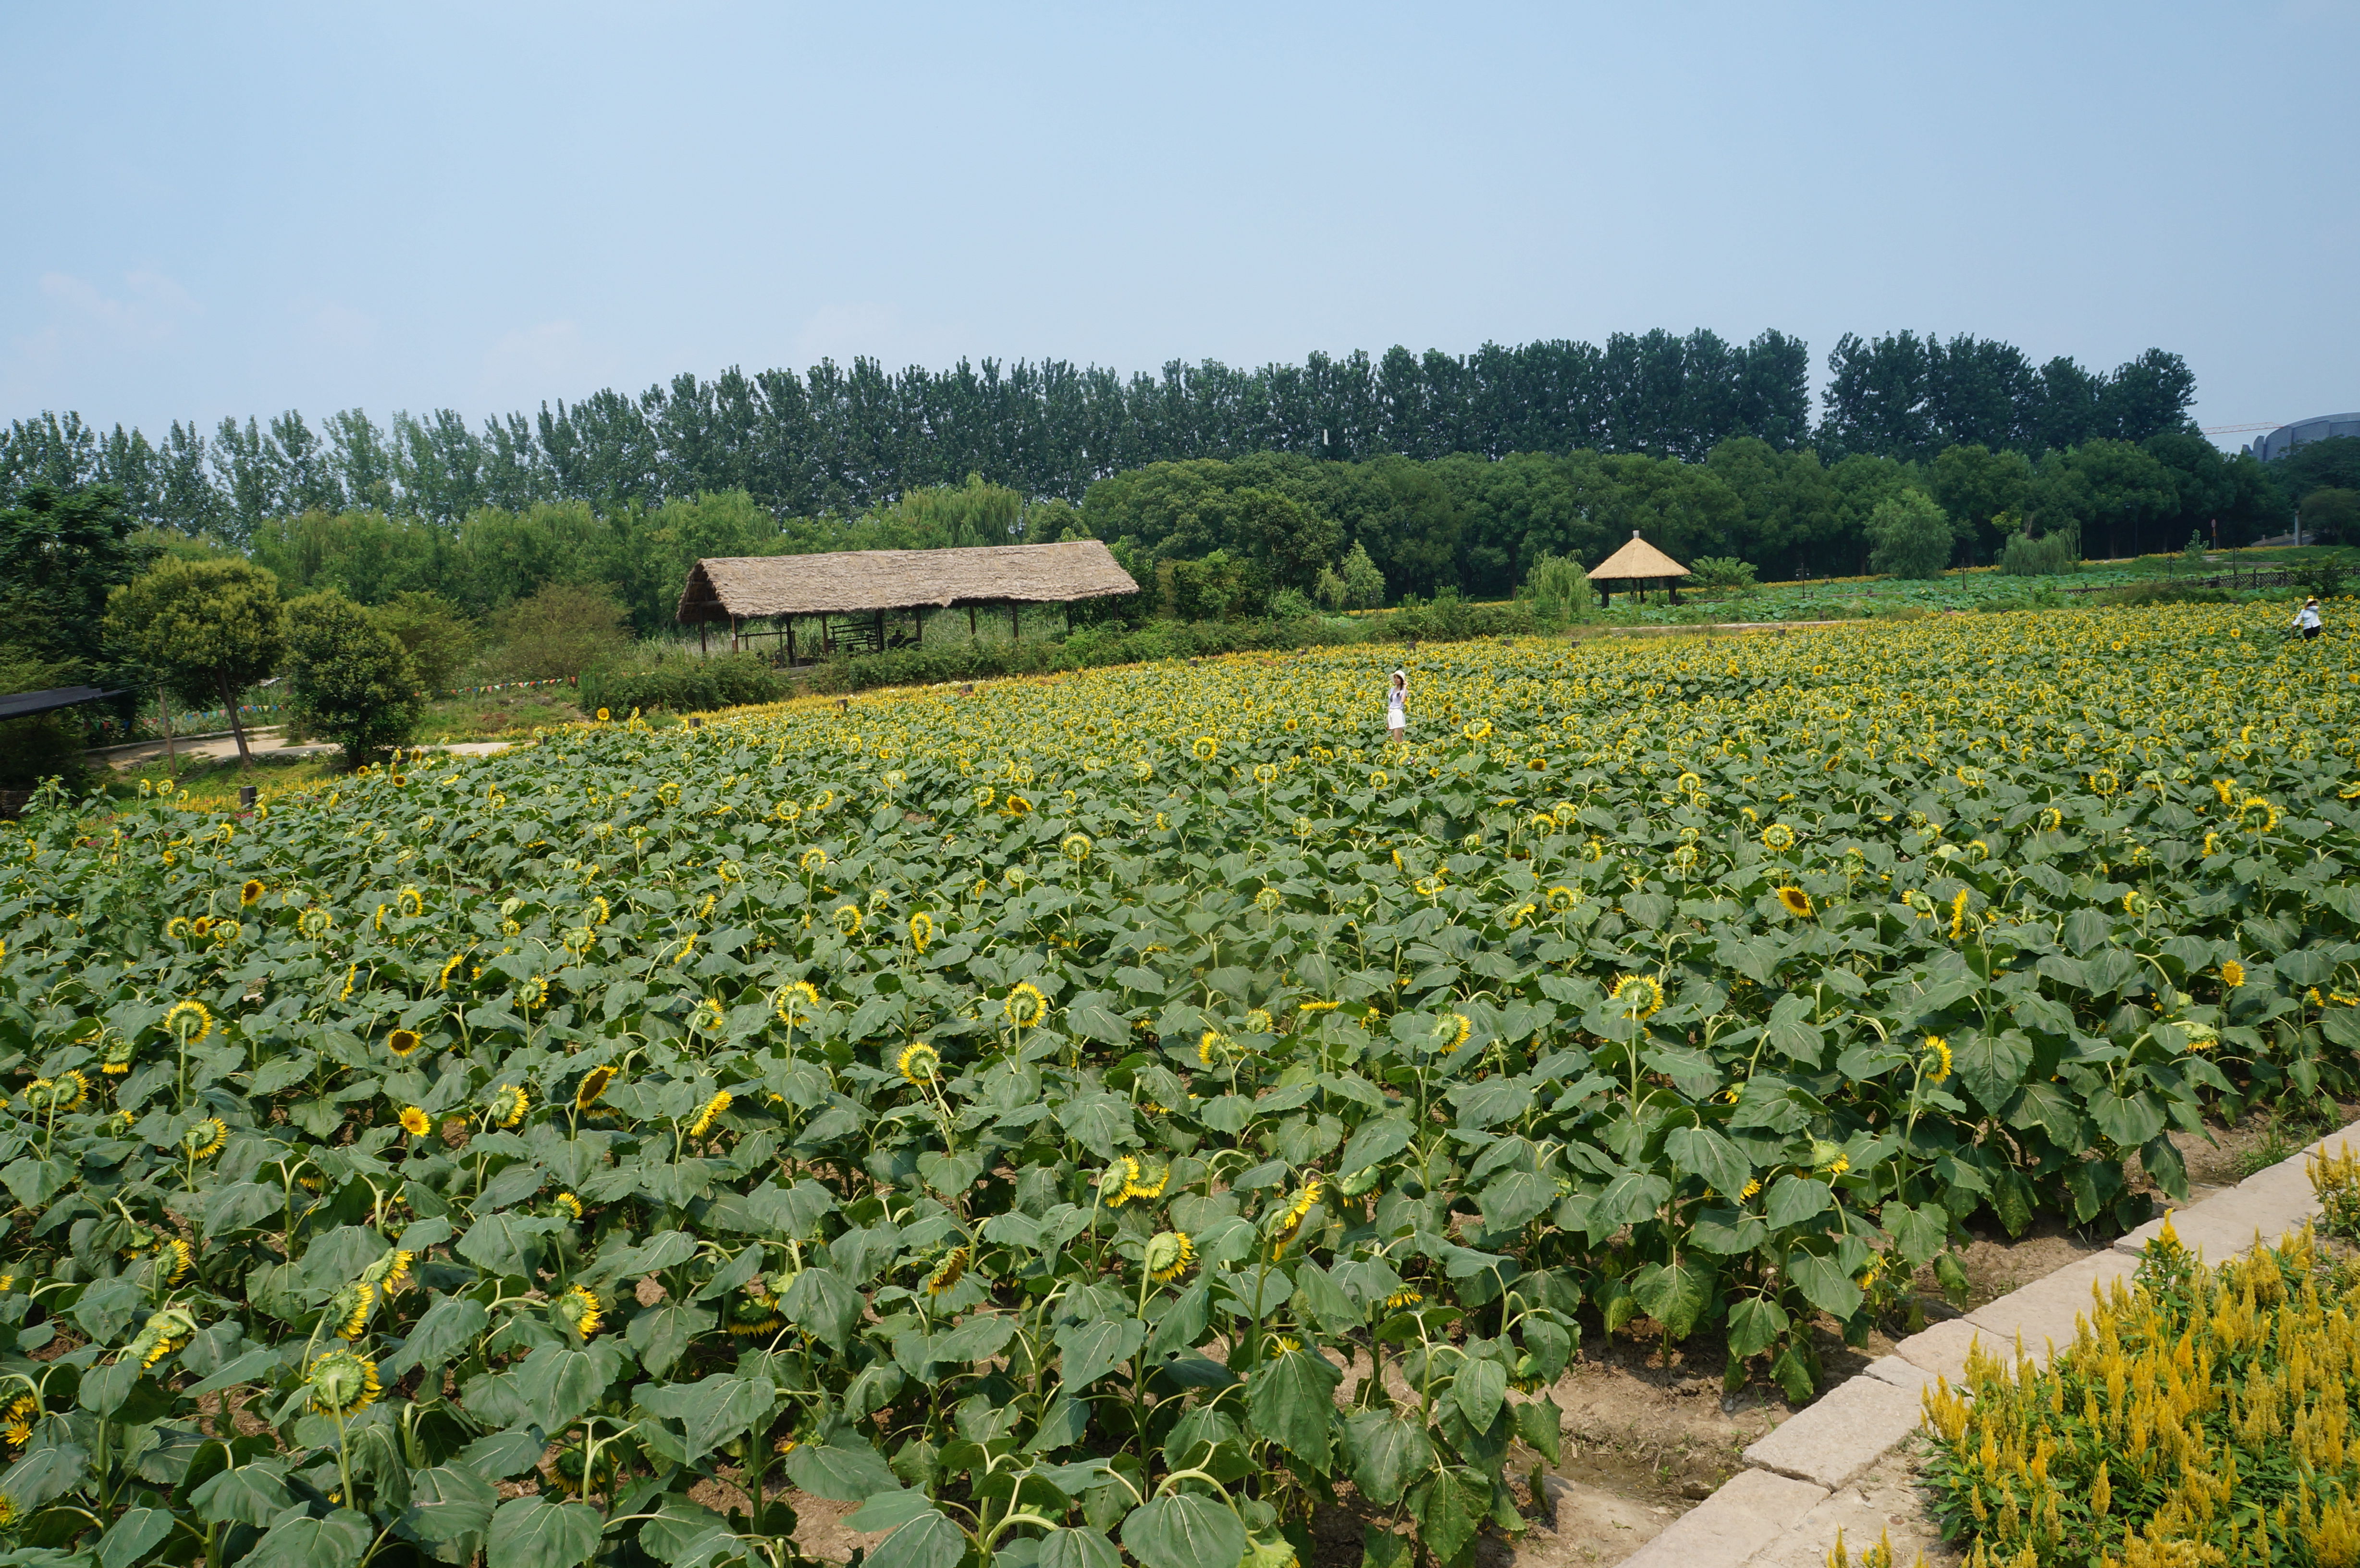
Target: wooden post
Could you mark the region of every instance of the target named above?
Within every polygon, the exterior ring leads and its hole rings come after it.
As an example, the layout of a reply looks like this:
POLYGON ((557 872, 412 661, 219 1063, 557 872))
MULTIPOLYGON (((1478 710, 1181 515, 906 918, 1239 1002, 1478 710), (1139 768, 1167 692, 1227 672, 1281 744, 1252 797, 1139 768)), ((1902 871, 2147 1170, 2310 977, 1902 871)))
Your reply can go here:
POLYGON ((881 608, 876 612, 878 651, 881 654, 886 651, 888 641, 887 617, 885 610, 881 608))
POLYGON ((796 660, 793 625, 793 618, 792 615, 782 617, 785 628, 784 635, 788 667, 791 670, 795 666, 796 660))
POLYGON ((698 623, 700 653, 701 659, 707 654, 706 630, 706 623, 701 619, 698 623))
POLYGON ((1021 643, 1021 605, 1012 600, 1010 604, 1011 615, 1011 643, 1021 643))
POLYGON ((970 642, 978 640, 977 609, 974 604, 968 604, 970 623, 970 642))
POLYGON ((740 635, 741 618, 734 615, 731 616, 732 633, 732 642, 731 652, 734 654, 740 651, 740 635))

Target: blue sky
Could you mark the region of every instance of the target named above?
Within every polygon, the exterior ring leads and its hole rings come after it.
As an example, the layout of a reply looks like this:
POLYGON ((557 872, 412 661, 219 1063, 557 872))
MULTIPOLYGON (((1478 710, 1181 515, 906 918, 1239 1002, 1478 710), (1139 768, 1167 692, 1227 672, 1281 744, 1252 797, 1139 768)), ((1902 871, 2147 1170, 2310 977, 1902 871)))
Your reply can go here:
POLYGON ((1970 332, 2107 368, 2155 344, 2187 355, 2208 425, 2360 408, 2360 4, 2333 0, 2260 5, 10 5, 0 11, 9 238, 0 248, 0 419, 71 408, 103 424, 358 407, 495 412, 672 376, 873 355, 891 365, 1053 355, 1138 370, 1177 357, 1248 364, 1403 343, 1418 349, 1704 326, 1738 339, 1772 326, 1807 337, 1819 364, 1842 331, 1970 332))

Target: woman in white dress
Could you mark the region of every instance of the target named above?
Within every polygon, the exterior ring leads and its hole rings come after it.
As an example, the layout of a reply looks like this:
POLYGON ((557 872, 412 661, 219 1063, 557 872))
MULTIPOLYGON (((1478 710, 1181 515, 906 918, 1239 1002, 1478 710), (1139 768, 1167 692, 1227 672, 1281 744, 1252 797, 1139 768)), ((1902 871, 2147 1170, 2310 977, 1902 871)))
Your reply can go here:
POLYGON ((1387 724, 1391 742, 1394 744, 1405 743, 1406 711, 1406 670, 1398 667, 1392 674, 1389 688, 1387 724))

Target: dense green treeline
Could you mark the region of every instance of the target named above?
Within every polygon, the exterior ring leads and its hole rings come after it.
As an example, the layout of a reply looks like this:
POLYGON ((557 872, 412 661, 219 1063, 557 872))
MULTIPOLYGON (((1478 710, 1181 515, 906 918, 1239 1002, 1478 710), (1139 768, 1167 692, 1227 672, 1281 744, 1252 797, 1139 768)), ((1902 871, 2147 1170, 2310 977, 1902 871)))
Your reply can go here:
POLYGON ((711 493, 646 506, 632 503, 601 512, 584 500, 541 502, 519 509, 482 506, 452 528, 377 511, 311 512, 266 520, 247 542, 249 554, 296 593, 333 587, 363 604, 386 604, 403 593, 433 593, 475 617, 491 615, 552 583, 601 585, 620 604, 632 628, 644 636, 671 625, 688 570, 701 558, 864 549, 921 549, 1065 537, 1079 512, 1065 502, 1030 503, 1014 491, 975 480, 963 486, 926 488, 854 517, 778 517, 742 490, 711 493))
POLYGON ((378 424, 360 410, 223 421, 212 434, 176 420, 158 440, 118 426, 104 431, 71 413, 14 420, 0 436, 0 506, 38 482, 64 490, 107 482, 146 525, 241 544, 274 517, 371 509, 452 528, 486 506, 519 514, 545 502, 585 502, 599 515, 735 490, 780 516, 849 515, 973 474, 1027 496, 1078 501, 1095 482, 1156 463, 1240 458, 1262 451, 1339 462, 1590 452, 1699 462, 1728 439, 1748 436, 1780 452, 1814 445, 1830 463, 1855 453, 1921 462, 1958 443, 2037 454, 2100 440, 2139 441, 2185 427, 2194 380, 2179 356, 2153 349, 2109 374, 1974 337, 1846 336, 1830 354, 1821 417, 1813 424, 1808 345, 1776 331, 1736 345, 1701 330, 1682 336, 1660 330, 1592 344, 1557 340, 1458 354, 1402 349, 1239 369, 1210 361, 1131 376, 1052 360, 886 372, 875 360, 702 379, 688 374, 634 396, 615 391, 472 423, 449 408, 378 424))
POLYGON ((1728 557, 1753 562, 1763 578, 1860 574, 1874 570, 1872 521, 1880 505, 1916 491, 1938 504, 1953 530, 1952 564, 1991 564, 2011 533, 2072 537, 2088 554, 2111 556, 2175 549, 2218 519, 2222 544, 2240 544, 2284 524, 2288 506, 2263 465, 2247 455, 2226 456, 2200 436, 2172 432, 2138 443, 2098 440, 2034 460, 1977 445, 1950 446, 1925 463, 1855 454, 1828 464, 1812 449, 1783 452, 1750 436, 1725 441, 1695 464, 1628 454, 1513 455, 1495 462, 1459 454, 1424 463, 1387 458, 1360 464, 1317 463, 1293 453, 1153 465, 1093 485, 1080 510, 1088 530, 1146 558, 1199 558, 1216 550, 1259 561, 1274 587, 1311 587, 1306 574, 1254 526, 1253 496, 1282 495, 1338 525, 1338 549, 1364 548, 1393 593, 1454 590, 1470 598, 1504 597, 1549 555, 1594 565, 1636 530, 1677 558, 1728 557))
POLYGON ((2201 437, 2172 431, 2137 444, 2099 440, 2035 460, 1975 445, 1950 447, 1919 463, 1855 453, 1830 464, 1811 449, 1783 451, 1752 436, 1725 440, 1697 463, 1595 452, 1333 462, 1273 452, 1151 464, 1096 483, 1078 505, 1034 501, 974 476, 963 486, 929 487, 852 517, 779 518, 742 490, 601 511, 580 500, 478 509, 451 528, 373 511, 310 513, 266 521, 248 547, 294 593, 334 586, 363 604, 382 604, 405 592, 433 592, 481 617, 553 583, 604 584, 642 635, 670 625, 686 572, 701 557, 1096 537, 1108 540, 1147 591, 1124 615, 1257 614, 1288 588, 1317 598, 1323 572, 1338 575, 1357 552, 1382 579, 1382 597, 1508 597, 1547 556, 1594 564, 1636 530, 1675 555, 1749 561, 1765 579, 1868 572, 1878 506, 1914 493, 1931 499, 1950 527, 1953 564, 1991 564, 2011 533, 2060 537, 2076 555, 2115 556, 2180 549, 2193 532, 2232 546, 2287 527, 2291 513, 2270 472, 2246 454, 2226 455, 2201 437), (1162 562, 1209 562, 1210 574, 1160 570, 1162 562))

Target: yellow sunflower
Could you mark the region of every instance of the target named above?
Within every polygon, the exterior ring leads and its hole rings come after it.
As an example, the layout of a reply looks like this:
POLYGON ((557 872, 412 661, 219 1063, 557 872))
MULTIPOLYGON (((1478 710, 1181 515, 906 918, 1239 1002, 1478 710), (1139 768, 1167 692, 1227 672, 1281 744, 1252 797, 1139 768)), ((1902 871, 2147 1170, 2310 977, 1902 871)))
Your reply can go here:
POLYGON ((1620 1004, 1626 1016, 1643 1021, 1661 1009, 1666 1003, 1662 985, 1653 976, 1637 974, 1624 974, 1617 978, 1609 995, 1609 1000, 1620 1004))
POLYGON ((326 1310, 326 1320, 334 1325, 334 1333, 349 1341, 357 1340, 364 1334, 377 1295, 377 1286, 366 1280, 355 1280, 341 1289, 331 1298, 326 1310))
POLYGON ((1046 1015, 1047 1006, 1044 996, 1032 982, 1020 982, 1008 995, 1003 1002, 1003 1012, 1008 1020, 1020 1029, 1031 1028, 1039 1024, 1046 1015))
POLYGON ((941 1259, 926 1279, 925 1288, 929 1295, 939 1296, 950 1290, 964 1276, 969 1262, 969 1249, 963 1246, 954 1248, 941 1259))
POLYGON ((387 1045, 389 1051, 396 1056, 405 1058, 416 1051, 422 1042, 421 1037, 417 1030, 407 1029, 397 1029, 390 1031, 387 1039, 387 1045))
POLYGON ((1924 1070, 1926 1075, 1930 1081, 1938 1083, 1947 1080, 1952 1070, 1952 1053, 1947 1042, 1941 1036, 1928 1035, 1925 1040, 1922 1050, 1930 1059, 1924 1070))
POLYGON ((591 1338, 599 1331, 602 1321, 602 1304, 597 1295, 585 1286, 575 1283, 561 1294, 553 1304, 553 1311, 560 1321, 571 1328, 584 1340, 591 1338))
POLYGON ((781 985, 771 996, 773 1014, 790 1029, 807 1026, 821 1005, 821 999, 814 986, 806 981, 797 981, 781 985))
POLYGON ((1196 1258, 1191 1238, 1185 1232, 1164 1231, 1151 1237, 1144 1249, 1143 1263, 1150 1279, 1158 1283, 1170 1283, 1185 1276, 1195 1267, 1196 1258))
POLYGON ((432 1128, 431 1119, 421 1108, 411 1105, 403 1107, 399 1116, 399 1122, 405 1133, 413 1138, 426 1137, 432 1128))
POLYGON ((930 1045, 921 1041, 913 1041, 903 1048, 896 1059, 896 1070, 902 1078, 913 1086, 920 1086, 936 1080, 940 1072, 940 1059, 936 1051, 930 1045))
POLYGON ((519 1124, 530 1108, 531 1099, 530 1093, 522 1086, 505 1083, 497 1086, 486 1103, 486 1109, 494 1121, 503 1128, 512 1128, 519 1124))
POLYGON ((578 1084, 574 1101, 576 1111, 585 1111, 597 1102, 617 1076, 617 1069, 610 1065, 601 1065, 590 1069, 578 1084))
POLYGON ((1790 885, 1779 887, 1776 891, 1778 901, 1790 914, 1798 918, 1809 917, 1814 911, 1813 902, 1808 894, 1798 887, 1790 885))
POLYGON ((703 1104, 689 1129, 689 1135, 693 1138, 705 1136, 718 1116, 728 1110, 734 1102, 734 1096, 727 1090, 716 1092, 703 1104))
POLYGON ((339 1418, 348 1418, 375 1400, 381 1392, 375 1362, 350 1350, 341 1348, 330 1351, 314 1361, 306 1380, 312 1411, 339 1418))
POLYGON ((213 1021, 208 1009, 199 1000, 184 999, 173 1004, 166 1012, 162 1021, 164 1029, 185 1044, 193 1044, 207 1038, 213 1032, 213 1021))

